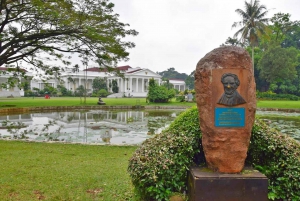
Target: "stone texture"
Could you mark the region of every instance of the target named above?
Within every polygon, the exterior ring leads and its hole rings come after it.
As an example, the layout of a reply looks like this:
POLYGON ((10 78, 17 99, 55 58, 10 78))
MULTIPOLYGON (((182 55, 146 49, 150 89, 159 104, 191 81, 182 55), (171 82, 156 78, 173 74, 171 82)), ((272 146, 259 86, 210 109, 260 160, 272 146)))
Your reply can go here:
POLYGON ((252 128, 254 122, 256 109, 255 82, 253 75, 252 64, 249 54, 242 48, 231 46, 226 46, 215 49, 209 53, 198 62, 195 73, 195 85, 197 106, 199 111, 200 125, 203 137, 201 138, 208 167, 215 171, 225 173, 237 173, 242 171, 247 154, 252 128), (236 91, 245 99, 246 103, 233 106, 229 106, 218 104, 220 98, 224 92, 224 87, 221 81, 221 76, 226 73, 236 74, 240 80, 240 84, 236 91), (222 108, 245 108, 245 127, 215 127, 215 107, 222 108))

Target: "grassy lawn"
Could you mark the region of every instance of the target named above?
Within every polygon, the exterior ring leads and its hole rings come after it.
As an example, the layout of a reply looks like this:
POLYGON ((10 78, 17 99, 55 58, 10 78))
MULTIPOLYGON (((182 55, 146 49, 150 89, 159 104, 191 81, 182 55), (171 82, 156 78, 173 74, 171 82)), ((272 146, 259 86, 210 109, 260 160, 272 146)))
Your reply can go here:
MULTIPOLYGON (((134 195, 133 188, 127 170, 128 161, 134 151, 138 147, 132 146, 100 146, 71 144, 49 143, 38 143, 0 140, 0 200, 97 200, 138 200, 134 195)), ((0 108, 10 107, 31 107, 54 106, 73 106, 84 105, 80 102, 80 98, 61 98, 53 97, 49 99, 40 98, 0 98, 0 108)), ((152 104, 146 103, 146 98, 102 98, 107 105, 136 105, 138 99, 141 105, 158 105, 187 106, 195 106, 197 103, 181 103, 174 100, 170 103, 162 104, 152 104)), ((265 101, 257 101, 258 108, 281 108, 300 109, 300 101, 265 101)), ((86 105, 96 105, 98 98, 92 98, 88 97, 86 105)))
POLYGON ((296 101, 282 100, 260 100, 256 102, 258 103, 257 104, 258 108, 275 108, 292 109, 300 109, 300 101, 296 101))
POLYGON ((81 200, 135 200, 133 190, 127 170, 128 160, 137 147, 131 146, 127 147, 123 146, 99 146, 72 144, 46 143, 35 143, 12 141, 0 141, 0 159, 1 163, 0 170, 0 200, 81 200))
MULTIPOLYGON (((82 100, 78 97, 51 97, 51 99, 45 99, 42 97, 29 98, 27 97, 20 98, 0 98, 0 108, 15 107, 32 107, 55 106, 77 106, 84 105, 82 100)), ((179 102, 174 99, 168 103, 147 103, 145 98, 105 98, 101 99, 108 105, 111 106, 122 105, 127 106, 131 105, 132 106, 137 104, 145 106, 148 105, 156 106, 154 105, 162 106, 186 106, 188 107, 197 105, 195 103, 179 102)), ((300 109, 300 101, 274 100, 258 100, 257 103, 258 108, 281 108, 296 109, 300 109)), ((86 100, 86 105, 97 105, 98 98, 94 97, 88 97, 86 100)))
MULTIPOLYGON (((83 97, 81 101, 79 97, 51 97, 50 99, 46 99, 42 97, 29 98, 27 97, 23 97, 21 98, 0 98, 0 108, 11 107, 32 107, 55 106, 77 106, 84 105, 83 102, 83 97)), ((148 103, 146 102, 146 98, 102 98, 102 99, 106 104, 107 105, 111 106, 122 105, 127 105, 125 106, 131 105, 131 106, 139 104, 144 106, 147 105, 158 105, 163 106, 161 105, 180 106, 187 106, 187 107, 196 105, 196 103, 179 102, 174 99, 171 102, 167 103, 148 103)), ((86 105, 97 105, 98 99, 99 98, 93 97, 87 97, 86 101, 86 105)))

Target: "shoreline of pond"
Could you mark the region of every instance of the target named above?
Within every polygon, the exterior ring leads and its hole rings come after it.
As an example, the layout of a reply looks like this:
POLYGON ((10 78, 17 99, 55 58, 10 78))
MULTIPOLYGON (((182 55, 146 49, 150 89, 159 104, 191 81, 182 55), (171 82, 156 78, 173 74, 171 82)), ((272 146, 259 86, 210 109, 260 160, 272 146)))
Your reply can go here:
MULTIPOLYGON (((57 111, 78 110, 85 110, 83 109, 90 110, 94 109, 97 110, 101 109, 108 110, 117 110, 121 109, 126 110, 137 110, 158 109, 187 109, 192 107, 190 106, 118 106, 98 105, 93 105, 89 106, 56 106, 36 107, 16 108, 0 108, 0 114, 10 114, 23 113, 38 112, 57 111)), ((257 108, 257 111, 277 111, 290 113, 295 112, 300 113, 300 109, 275 108, 257 108)))
POLYGON ((38 107, 18 108, 6 108, 0 109, 0 114, 12 114, 19 113, 38 112, 57 111, 79 110, 97 110, 101 109, 106 110, 121 110, 119 109, 128 110, 138 110, 157 109, 186 109, 191 107, 189 106, 115 106, 99 105, 101 106, 96 105, 94 106, 56 106, 38 107))

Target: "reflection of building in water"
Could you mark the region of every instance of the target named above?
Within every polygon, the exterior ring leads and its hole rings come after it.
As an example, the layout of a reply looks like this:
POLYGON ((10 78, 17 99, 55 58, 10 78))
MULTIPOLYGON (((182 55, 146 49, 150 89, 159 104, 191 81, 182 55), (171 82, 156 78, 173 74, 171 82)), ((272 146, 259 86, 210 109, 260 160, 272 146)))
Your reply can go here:
POLYGON ((86 120, 88 122, 92 122, 97 121, 95 122, 105 121, 121 123, 127 124, 129 120, 130 121, 139 122, 141 123, 145 121, 144 116, 144 112, 142 111, 124 111, 120 112, 112 111, 108 111, 98 110, 100 111, 78 112, 79 111, 73 112, 62 112, 40 113, 24 114, 14 115, 0 116, 0 122, 6 120, 13 122, 15 122, 20 121, 24 123, 28 122, 30 125, 32 122, 34 117, 40 118, 43 117, 47 116, 50 120, 58 120, 65 123, 77 123, 82 120, 86 120))
POLYGON ((6 120, 13 122, 21 122, 28 127, 20 129, 20 132, 33 130, 28 135, 34 139, 38 139, 41 141, 55 140, 57 141, 72 142, 87 143, 85 142, 120 144, 124 143, 133 144, 139 143, 152 136, 147 136, 148 131, 149 121, 154 122, 156 118, 159 123, 151 123, 151 130, 155 131, 165 127, 176 117, 171 114, 175 112, 170 112, 164 115, 172 119, 166 120, 165 116, 163 122, 160 117, 150 116, 149 112, 141 111, 117 111, 95 110, 90 111, 60 112, 38 113, 14 115, 0 116, 0 123, 6 120), (45 129, 42 128, 51 121, 53 123, 45 129))

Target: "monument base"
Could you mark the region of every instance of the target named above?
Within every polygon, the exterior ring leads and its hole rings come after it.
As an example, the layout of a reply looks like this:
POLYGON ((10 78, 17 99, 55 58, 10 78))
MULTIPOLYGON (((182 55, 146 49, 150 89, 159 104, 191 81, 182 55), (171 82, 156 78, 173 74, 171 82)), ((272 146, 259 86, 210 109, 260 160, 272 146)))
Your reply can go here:
POLYGON ((235 174, 229 174, 214 172, 209 169, 205 167, 194 167, 190 169, 188 177, 188 184, 189 200, 192 201, 255 201, 253 200, 262 201, 268 201, 268 180, 266 176, 254 169, 249 167, 245 167, 241 173, 235 174))

